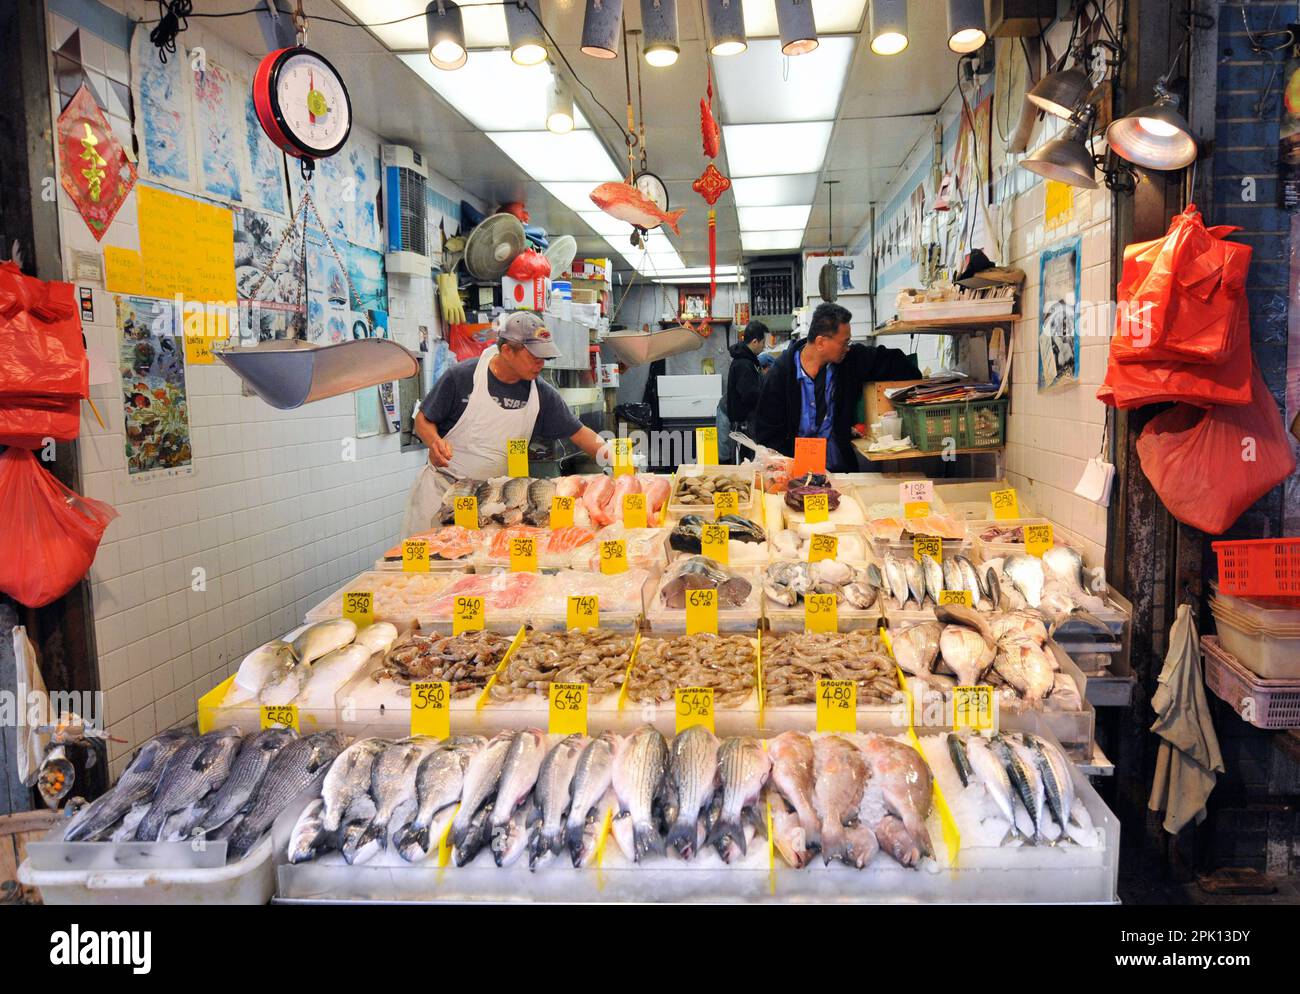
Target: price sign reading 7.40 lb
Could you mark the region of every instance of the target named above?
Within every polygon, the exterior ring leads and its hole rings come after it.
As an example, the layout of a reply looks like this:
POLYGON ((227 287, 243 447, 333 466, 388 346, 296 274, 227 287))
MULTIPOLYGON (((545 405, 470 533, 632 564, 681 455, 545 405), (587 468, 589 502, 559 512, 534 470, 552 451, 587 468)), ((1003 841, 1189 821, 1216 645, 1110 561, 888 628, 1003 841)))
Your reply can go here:
POLYGON ((552 530, 557 530, 572 527, 573 522, 575 499, 570 496, 554 496, 552 500, 550 519, 549 523, 552 530))
POLYGON ((402 567, 404 572, 429 572, 428 541, 421 539, 408 539, 403 542, 402 567))
POLYGON ((571 629, 584 630, 599 628, 599 614, 598 597, 594 595, 569 595, 567 609, 567 627, 571 629))
POLYGON ((265 729, 279 727, 289 727, 300 732, 298 705, 288 704, 290 705, 262 705, 260 709, 260 728, 265 729))
POLYGON ((995 520, 1003 520, 1016 519, 1020 517, 1017 492, 1014 488, 1010 488, 990 492, 990 500, 995 520))
POLYGON ((803 507, 806 523, 811 524, 826 522, 829 517, 829 496, 823 492, 822 494, 806 494, 803 498, 803 507))
POLYGON ((523 438, 507 439, 507 474, 512 477, 520 477, 525 478, 529 477, 528 440, 523 438))
POLYGON ((811 536, 809 547, 809 562, 817 562, 823 560, 836 560, 838 555, 838 540, 835 535, 818 533, 811 536))
POLYGON ((626 541, 622 539, 614 539, 610 540, 601 540, 599 548, 600 571, 606 575, 612 575, 626 572, 628 568, 626 541))
POLYGON ((423 735, 446 739, 450 735, 450 689, 448 681, 423 681, 411 684, 411 704, 410 731, 412 736, 423 735))
POLYGON ((456 597, 453 606, 453 634, 457 635, 469 631, 482 631, 484 627, 484 600, 482 596, 461 595, 456 597))
POLYGON ((819 733, 851 733, 856 731, 856 681, 850 680, 818 679, 816 686, 816 728, 819 733))
POLYGON ((1028 525, 1024 526, 1025 549, 1027 554, 1040 557, 1054 545, 1053 528, 1052 524, 1044 525, 1028 525))
POLYGON ((992 686, 982 685, 980 686, 958 686, 953 689, 953 726, 955 730, 970 729, 976 731, 996 731, 998 726, 994 694, 992 686))
POLYGON ((694 589, 686 592, 686 631, 687 635, 704 633, 716 634, 718 622, 717 593, 716 589, 694 589))
POLYGON ((729 528, 726 524, 708 523, 701 526, 701 555, 710 558, 723 565, 729 565, 729 528))
POLYGON ((691 686, 676 688, 675 693, 676 715, 676 734, 696 725, 704 725, 711 732, 715 732, 714 713, 714 693, 712 688, 706 687, 691 686))
POLYGON ((556 735, 586 734, 588 726, 588 685, 584 683, 572 683, 552 682, 549 686, 549 734, 556 735))
POLYGON ((477 530, 479 526, 478 499, 472 495, 454 497, 454 523, 461 528, 477 530))
POLYGON ((722 491, 713 493, 713 500, 715 512, 715 519, 727 514, 737 514, 739 510, 739 494, 735 491, 722 491))
POLYGON ((374 620, 373 607, 373 593, 369 591, 348 591, 343 594, 343 617, 354 622, 359 629, 372 624, 374 620))
POLYGON ((536 538, 532 535, 526 536, 515 536, 510 539, 509 547, 510 555, 510 571, 515 572, 537 572, 537 562, 536 538))
POLYGON ((914 558, 919 562, 923 562, 922 556, 927 555, 939 562, 942 558, 942 540, 937 537, 918 536, 913 539, 914 551, 914 558))
POLYGON ((628 493, 623 495, 623 507, 624 527, 628 529, 635 528, 647 528, 647 516, 646 493, 628 493))

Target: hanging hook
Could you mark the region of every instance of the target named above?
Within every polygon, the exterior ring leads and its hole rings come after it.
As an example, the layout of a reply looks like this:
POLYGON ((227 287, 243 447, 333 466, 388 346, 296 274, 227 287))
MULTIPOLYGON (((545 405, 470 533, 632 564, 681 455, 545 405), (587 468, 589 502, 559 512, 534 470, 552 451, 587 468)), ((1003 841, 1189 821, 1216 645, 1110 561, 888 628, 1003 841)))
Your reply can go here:
POLYGON ((312 180, 314 172, 314 160, 310 158, 300 158, 300 172, 304 181, 309 182, 312 180))
POLYGON ((299 47, 306 47, 308 24, 302 0, 297 0, 296 7, 293 16, 293 20, 296 30, 296 42, 299 47))

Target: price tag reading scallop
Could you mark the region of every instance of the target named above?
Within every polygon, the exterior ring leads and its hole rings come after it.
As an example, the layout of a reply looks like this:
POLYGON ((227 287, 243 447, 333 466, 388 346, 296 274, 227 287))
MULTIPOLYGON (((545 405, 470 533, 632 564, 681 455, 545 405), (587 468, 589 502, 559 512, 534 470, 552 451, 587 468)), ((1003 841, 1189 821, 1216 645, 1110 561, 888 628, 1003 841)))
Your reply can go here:
POLYGON ((703 427, 696 429, 697 460, 700 465, 709 466, 718 466, 717 427, 703 427))
POLYGON ((676 717, 676 734, 696 725, 704 725, 711 732, 715 732, 714 711, 714 692, 712 687, 678 687, 675 691, 676 717))
POLYGON ((953 730, 970 729, 976 731, 996 731, 997 723, 994 702, 993 687, 986 685, 979 686, 958 686, 953 689, 953 730))
POLYGON ((369 591, 347 591, 343 597, 343 617, 354 622, 359 629, 372 624, 374 620, 373 593, 369 591))
POLYGON ((529 477, 528 440, 523 438, 507 439, 507 474, 512 477, 520 477, 525 478, 529 477))
POLYGON ((816 685, 816 729, 818 733, 856 733, 856 702, 857 683, 851 680, 818 679, 816 685))
POLYGON ((822 560, 836 560, 838 555, 838 540, 835 535, 827 534, 815 534, 810 537, 809 552, 809 562, 816 562, 822 560))
POLYGON ((811 524, 826 522, 829 517, 829 495, 823 494, 806 494, 803 498, 803 506, 806 523, 811 524))
POLYGON ((837 596, 832 593, 807 593, 804 598, 805 612, 805 630, 809 632, 836 632, 838 628, 837 607, 837 596))
POLYGON ((710 558, 723 565, 729 565, 729 528, 726 524, 709 523, 702 526, 701 531, 701 555, 710 558))
POLYGON ((260 728, 265 729, 279 727, 288 727, 300 732, 298 706, 293 704, 286 705, 262 705, 260 709, 260 728))
POLYGON ((1054 545, 1053 528, 1051 524, 1045 525, 1024 525, 1025 550, 1027 554, 1039 557, 1054 545))
POLYGON ((648 528, 647 521, 646 495, 642 493, 628 493, 623 495, 623 523, 625 528, 648 528))
POLYGON ((575 499, 570 496, 555 496, 552 500, 550 519, 550 526, 552 530, 572 527, 573 523, 575 499))
POLYGON ((972 607, 972 593, 968 590, 941 590, 939 594, 939 604, 953 604, 962 605, 966 607, 972 607))
POLYGON ((716 634, 718 622, 717 591, 713 589, 694 589, 686 591, 686 631, 687 635, 698 634, 716 634))
POLYGON ((549 717, 548 730, 551 735, 587 735, 588 725, 588 685, 584 683, 572 683, 552 682, 549 686, 549 717))
POLYGON ((819 437, 796 437, 794 447, 793 466, 791 470, 791 478, 803 477, 809 474, 826 474, 826 439, 819 437))
POLYGON ((913 539, 914 557, 918 562, 923 562, 922 556, 928 555, 938 562, 942 562, 942 541, 939 537, 925 536, 918 536, 913 539))
POLYGON ((413 539, 403 541, 402 568, 404 572, 429 572, 428 544, 427 540, 417 540, 413 539))
POLYGON ((632 455, 632 439, 626 438, 614 438, 612 442, 613 476, 630 475, 634 470, 632 455))
POLYGON ((899 483, 899 504, 906 504, 916 502, 932 503, 934 499, 934 486, 931 480, 912 480, 899 483))
POLYGON ((598 597, 594 595, 569 595, 567 606, 567 628, 580 630, 595 629, 599 627, 599 614, 598 597))
POLYGON ((454 522, 458 527, 475 530, 479 529, 479 519, 478 504, 476 496, 471 495, 467 496, 459 496, 454 499, 454 522))
POLYGON ((537 572, 537 560, 536 537, 532 535, 512 537, 509 542, 510 562, 510 571, 515 572, 537 572))
POLYGON ((482 631, 484 627, 484 600, 482 596, 463 595, 455 598, 453 606, 453 634, 457 635, 469 631, 482 631))
POLYGON ((735 491, 714 492, 713 499, 716 519, 728 514, 737 514, 739 510, 739 493, 735 491))
POLYGON ((614 539, 612 540, 602 540, 599 547, 600 565, 601 574, 612 575, 625 572, 628 568, 626 541, 622 539, 614 539))
POLYGON ((995 520, 1019 519, 1020 515, 1017 492, 1014 488, 1010 488, 990 492, 990 500, 995 520))
POLYGON ((922 501, 916 502, 908 502, 904 504, 904 514, 905 518, 910 519, 924 518, 929 516, 931 512, 931 506, 928 502, 922 501))
POLYGON ((450 734, 450 686, 448 681, 422 681, 411 684, 411 701, 410 732, 412 736, 424 735, 442 739, 448 738, 450 734))

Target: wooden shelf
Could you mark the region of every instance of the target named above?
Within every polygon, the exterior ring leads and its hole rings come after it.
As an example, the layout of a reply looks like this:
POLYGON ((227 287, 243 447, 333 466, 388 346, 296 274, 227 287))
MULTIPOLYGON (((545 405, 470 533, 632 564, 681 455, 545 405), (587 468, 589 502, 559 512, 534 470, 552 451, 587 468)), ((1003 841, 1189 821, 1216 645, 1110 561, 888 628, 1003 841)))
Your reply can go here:
MULTIPOLYGON (((869 442, 865 439, 855 439, 852 444, 857 452, 870 461, 875 462, 934 457, 940 457, 945 455, 945 450, 924 451, 913 449, 903 450, 895 452, 872 452, 868 450, 869 442)), ((1004 451, 1004 446, 991 446, 993 447, 963 448, 949 451, 955 455, 968 455, 986 453, 999 453, 1004 451)))
POLYGON ((925 321, 910 321, 898 320, 873 331, 873 335, 877 337, 890 335, 913 334, 953 334, 982 332, 991 328, 1008 325, 1021 319, 1021 315, 1014 312, 1010 314, 987 317, 938 318, 925 321))

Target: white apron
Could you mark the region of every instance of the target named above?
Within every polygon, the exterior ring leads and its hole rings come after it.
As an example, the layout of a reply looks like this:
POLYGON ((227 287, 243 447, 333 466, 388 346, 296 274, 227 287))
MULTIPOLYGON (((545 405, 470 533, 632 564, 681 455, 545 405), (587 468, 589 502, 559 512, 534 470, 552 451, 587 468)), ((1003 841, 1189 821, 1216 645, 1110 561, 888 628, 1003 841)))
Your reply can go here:
POLYGON ((539 393, 535 382, 531 382, 528 402, 521 408, 510 410, 503 408, 490 394, 488 388, 488 366, 499 350, 493 345, 481 354, 476 364, 471 392, 465 410, 444 438, 452 445, 453 455, 447 467, 436 468, 426 461, 410 491, 401 533, 401 539, 430 528, 447 489, 458 479, 484 480, 507 475, 506 440, 512 438, 531 438, 540 409, 539 393))

